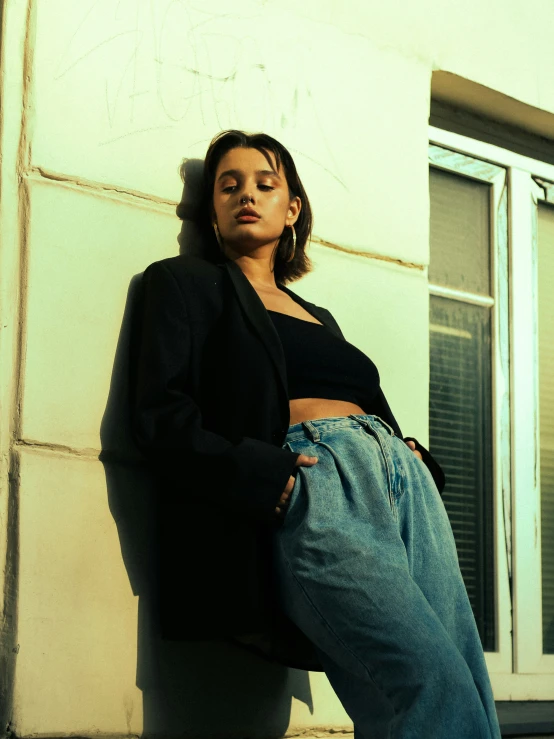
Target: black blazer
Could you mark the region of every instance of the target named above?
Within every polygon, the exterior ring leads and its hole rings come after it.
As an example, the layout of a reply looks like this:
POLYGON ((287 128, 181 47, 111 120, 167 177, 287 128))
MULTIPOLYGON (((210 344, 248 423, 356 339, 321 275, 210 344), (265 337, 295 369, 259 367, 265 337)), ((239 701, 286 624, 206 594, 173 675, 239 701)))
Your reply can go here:
MULTIPOLYGON (((222 638, 239 643, 269 659, 302 669, 323 670, 310 642, 279 609, 272 581, 271 532, 281 524, 274 511, 299 455, 283 447, 290 420, 285 360, 279 336, 260 298, 240 268, 231 259, 214 264, 193 256, 179 256, 153 263, 144 271, 141 306, 131 354, 132 422, 137 445, 147 457, 158 480, 158 599, 162 633, 167 638, 190 640, 222 638)), ((280 288, 338 336, 345 338, 330 312, 305 300, 281 284, 280 288)), ((390 425, 402 439, 401 431, 381 390, 374 412, 390 425)), ((427 450, 414 439, 441 492, 444 486, 444 473, 427 450)))

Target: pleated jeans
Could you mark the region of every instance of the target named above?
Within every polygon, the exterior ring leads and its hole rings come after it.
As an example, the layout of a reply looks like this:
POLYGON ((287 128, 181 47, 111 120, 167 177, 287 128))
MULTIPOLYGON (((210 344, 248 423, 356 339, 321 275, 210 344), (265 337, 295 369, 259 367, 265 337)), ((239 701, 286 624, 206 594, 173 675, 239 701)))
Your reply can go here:
POLYGON ((482 646, 460 569, 452 529, 442 500, 428 468, 383 420, 373 414, 307 420, 289 427, 284 447, 319 459, 315 466, 295 468, 296 479, 283 523, 274 535, 274 558, 279 599, 288 617, 312 640, 331 685, 354 724, 356 739, 500 739, 500 731, 482 646))

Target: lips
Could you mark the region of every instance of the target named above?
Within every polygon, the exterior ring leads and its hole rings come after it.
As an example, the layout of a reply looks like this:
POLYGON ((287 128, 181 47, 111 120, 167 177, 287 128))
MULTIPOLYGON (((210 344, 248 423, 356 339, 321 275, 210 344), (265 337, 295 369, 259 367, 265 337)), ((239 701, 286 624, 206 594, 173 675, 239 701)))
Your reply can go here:
POLYGON ((236 216, 236 220, 242 223, 254 222, 260 219, 260 215, 253 209, 248 207, 244 207, 246 208, 241 209, 236 216))

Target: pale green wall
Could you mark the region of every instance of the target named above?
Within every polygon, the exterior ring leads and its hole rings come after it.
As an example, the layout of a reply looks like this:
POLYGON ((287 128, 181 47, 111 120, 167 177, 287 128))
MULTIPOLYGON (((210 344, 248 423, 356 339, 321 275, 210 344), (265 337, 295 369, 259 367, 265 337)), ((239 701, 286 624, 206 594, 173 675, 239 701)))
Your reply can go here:
MULTIPOLYGON (((554 114, 553 6, 545 0, 480 3, 404 2, 241 2, 93 2, 7 0, 3 20, 0 298, 4 331, 0 335, 3 417, 0 431, 2 470, 0 509, 3 542, 11 532, 12 560, 2 548, 7 612, 17 616, 17 631, 6 621, 6 651, 15 668, 14 708, 8 715, 17 735, 76 733, 83 736, 152 732, 195 737, 227 729, 229 736, 280 734, 290 727, 351 727, 324 675, 282 670, 229 648, 150 644, 142 616, 137 639, 137 595, 143 593, 140 546, 122 558, 116 523, 143 510, 145 485, 136 472, 99 462, 100 428, 111 384, 113 401, 123 373, 126 321, 112 377, 130 281, 152 261, 178 253, 179 222, 173 212, 182 191, 177 169, 183 157, 202 157, 210 138, 222 128, 264 129, 292 150, 315 212, 314 272, 292 288, 333 312, 347 337, 377 361, 386 393, 405 433, 427 441, 428 305, 426 266, 428 259, 427 126, 432 70, 444 69, 554 114), (8 453, 13 450, 11 496, 20 509, 8 511, 8 453)), ((103 428, 103 445, 125 442, 113 404, 103 428)))

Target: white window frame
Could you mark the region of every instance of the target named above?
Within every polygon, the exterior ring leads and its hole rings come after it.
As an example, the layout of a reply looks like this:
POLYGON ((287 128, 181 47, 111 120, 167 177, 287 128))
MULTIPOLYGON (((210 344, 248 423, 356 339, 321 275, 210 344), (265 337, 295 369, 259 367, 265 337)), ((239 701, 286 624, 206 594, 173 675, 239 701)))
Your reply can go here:
MULTIPOLYGON (((538 397, 537 284, 537 202, 553 198, 534 182, 534 176, 554 183, 554 166, 472 138, 429 126, 429 164, 491 184, 493 307, 492 357, 493 391, 493 446, 495 586, 497 650, 485 654, 496 700, 554 700, 554 655, 542 655, 541 565, 538 397)), ((448 291, 449 296, 475 303, 474 296, 448 291)), ((430 293, 445 295, 445 289, 430 285, 430 293)))
POLYGON ((488 184, 490 188, 491 208, 491 298, 429 283, 430 294, 484 307, 491 310, 492 384, 492 427, 494 550, 495 592, 495 627, 497 647, 495 651, 487 653, 487 664, 489 669, 497 671, 511 671, 512 654, 511 635, 511 614, 506 605, 509 601, 509 551, 511 537, 504 524, 506 518, 504 510, 506 492, 510 490, 509 470, 504 462, 509 456, 509 375, 507 325, 507 173, 504 168, 432 143, 429 146, 429 165, 457 175, 488 184))

